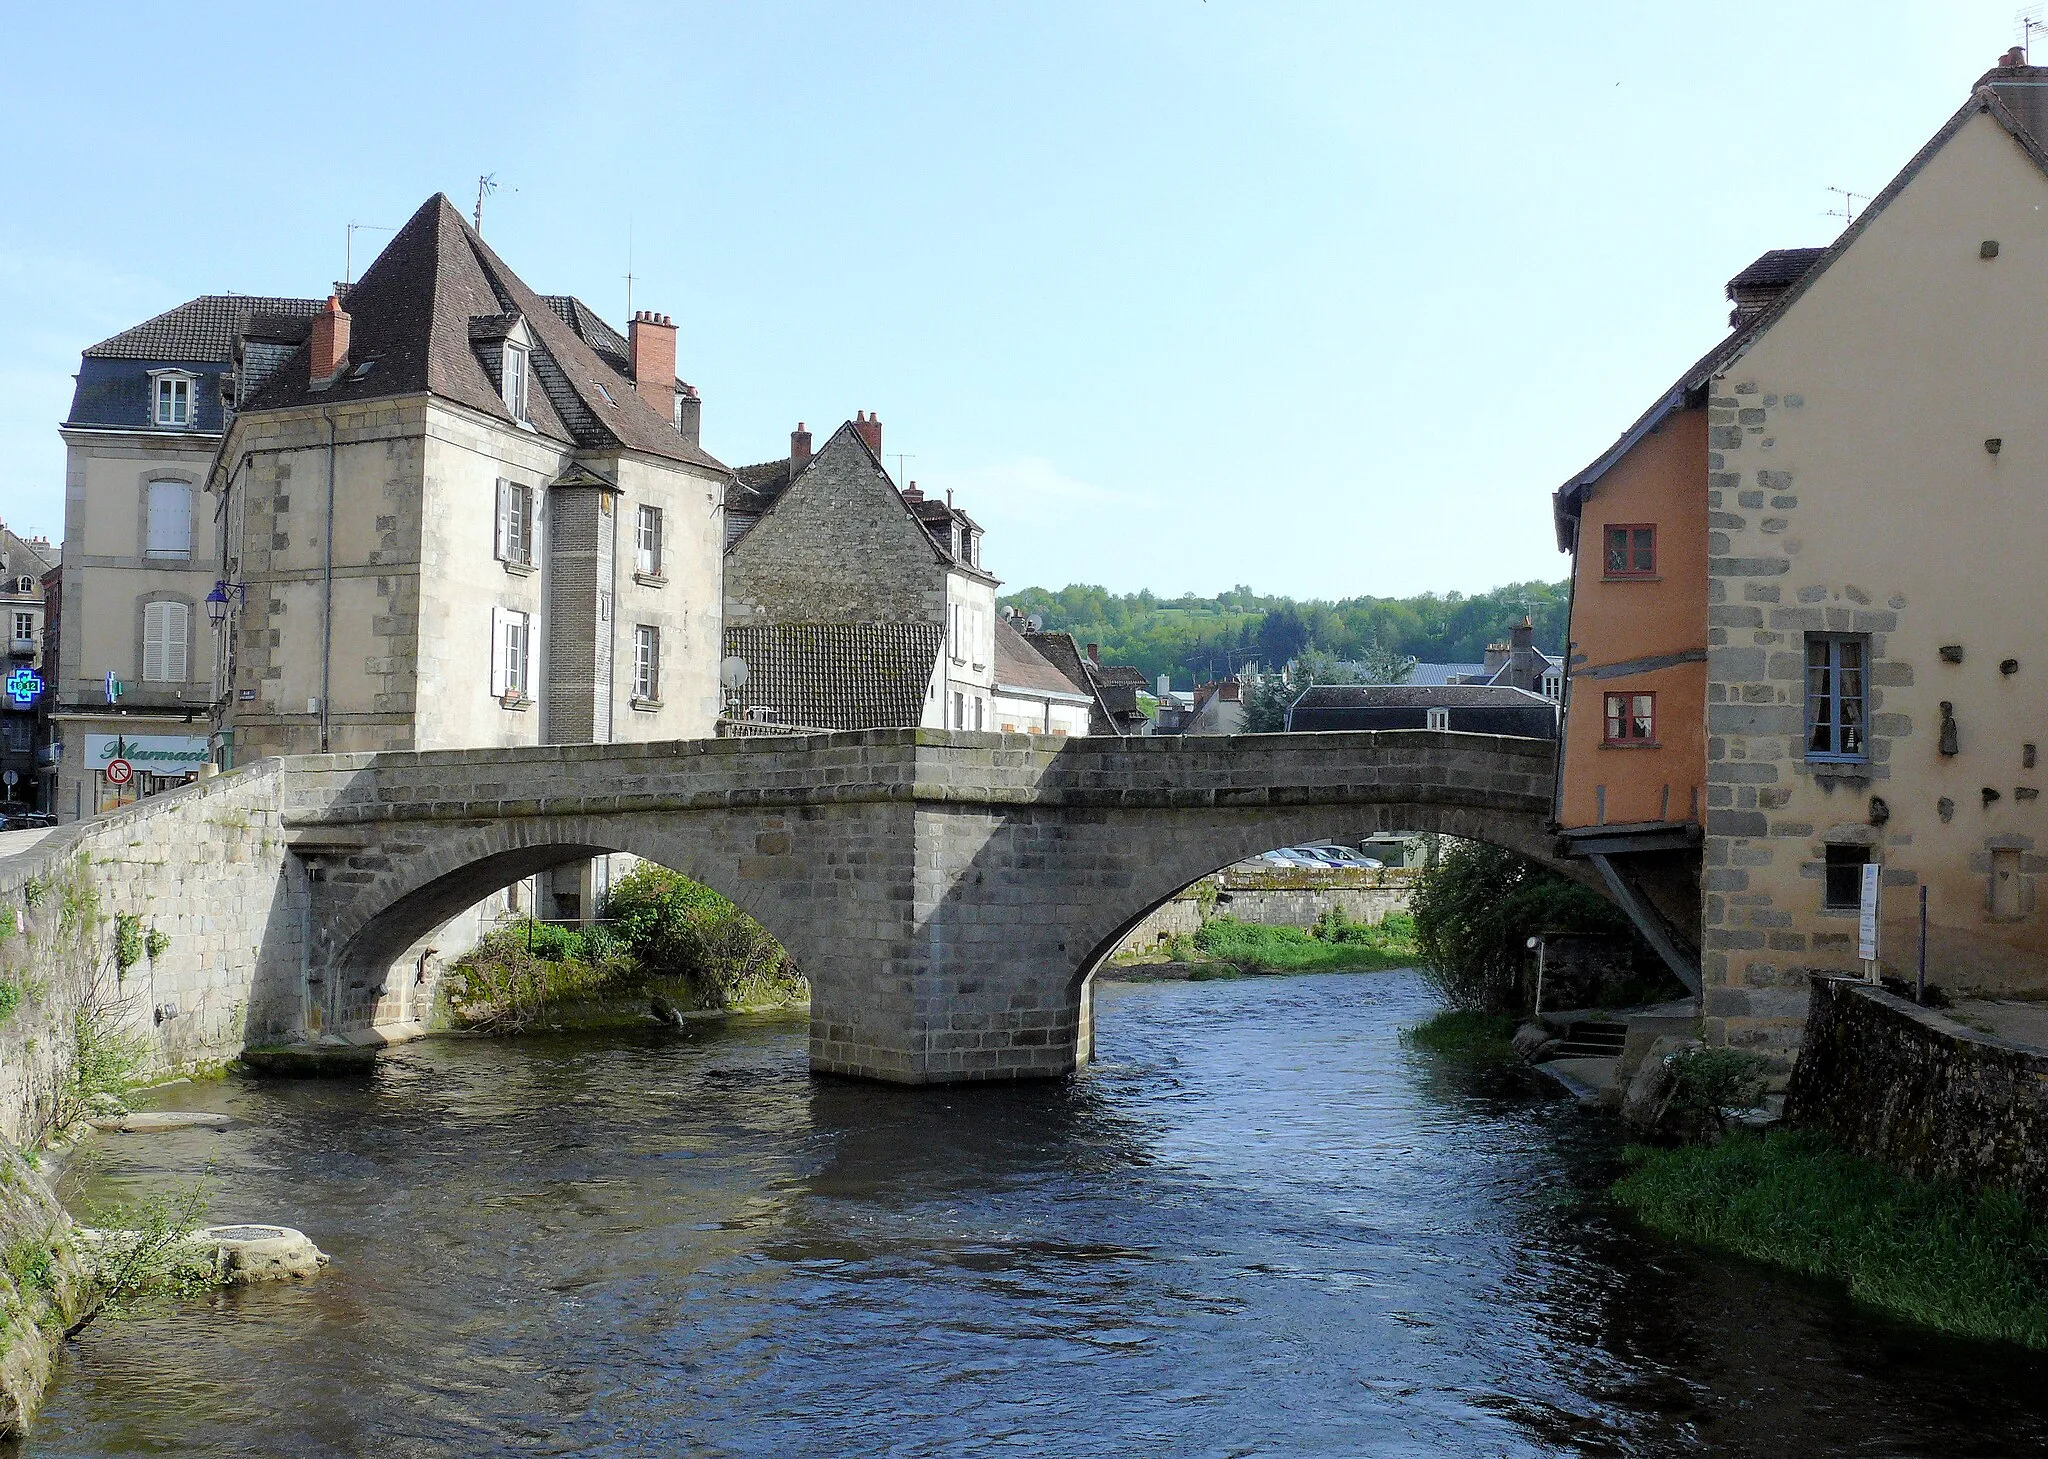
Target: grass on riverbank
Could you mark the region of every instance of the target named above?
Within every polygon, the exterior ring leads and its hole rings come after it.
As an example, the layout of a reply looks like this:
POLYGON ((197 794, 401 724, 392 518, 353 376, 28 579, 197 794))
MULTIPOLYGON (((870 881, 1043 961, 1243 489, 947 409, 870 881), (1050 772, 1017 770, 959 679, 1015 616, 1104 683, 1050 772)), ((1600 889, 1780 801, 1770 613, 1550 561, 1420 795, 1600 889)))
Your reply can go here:
POLYGON ((1976 1196, 1956 1185, 1909 1180, 1803 1132, 1777 1132, 1764 1136, 1734 1135, 1715 1145, 1627 1152, 1632 1168, 1612 1189, 1617 1202, 1642 1224, 1658 1232, 1842 1284, 1854 1300, 1903 1320, 1955 1335, 2048 1349, 2048 1221, 2028 1214, 2017 1198, 2000 1191, 1976 1196))
POLYGON ((1328 913, 1310 929, 1241 922, 1227 916, 1210 919, 1190 938, 1175 938, 1168 948, 1177 961, 1209 960, 1227 962, 1247 972, 1303 973, 1382 970, 1411 965, 1415 959, 1412 918, 1396 912, 1375 924, 1353 923, 1328 913))
POLYGON ((1437 1053, 1489 1060, 1507 1060, 1515 1057, 1511 1041, 1518 1023, 1515 1015, 1447 1007, 1421 1024, 1401 1031, 1400 1038, 1409 1046, 1437 1053))

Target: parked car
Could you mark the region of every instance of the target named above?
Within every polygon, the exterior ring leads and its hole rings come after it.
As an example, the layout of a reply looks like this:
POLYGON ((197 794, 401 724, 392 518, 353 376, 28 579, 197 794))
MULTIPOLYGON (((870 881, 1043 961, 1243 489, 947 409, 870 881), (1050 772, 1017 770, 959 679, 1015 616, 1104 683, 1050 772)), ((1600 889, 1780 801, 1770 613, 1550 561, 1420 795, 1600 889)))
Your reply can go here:
POLYGON ((1346 867, 1364 869, 1379 868, 1381 863, 1347 846, 1331 844, 1308 846, 1296 848, 1330 864, 1346 867))
POLYGON ((1322 869, 1331 864, 1295 848, 1284 848, 1265 853, 1256 860, 1266 865, 1294 869, 1322 869))

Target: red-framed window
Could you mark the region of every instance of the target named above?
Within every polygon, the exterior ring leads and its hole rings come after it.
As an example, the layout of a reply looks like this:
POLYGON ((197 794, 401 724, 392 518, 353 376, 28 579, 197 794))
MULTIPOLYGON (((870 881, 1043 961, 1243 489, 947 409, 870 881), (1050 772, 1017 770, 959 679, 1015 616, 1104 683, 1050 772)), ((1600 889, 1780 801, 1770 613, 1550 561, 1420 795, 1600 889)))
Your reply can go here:
POLYGON ((1656 571, 1655 526, 1647 524, 1610 524, 1604 530, 1604 544, 1603 575, 1608 578, 1639 578, 1655 576, 1656 571))
POLYGON ((1605 706, 1604 743, 1608 745, 1647 745, 1656 743, 1655 693, 1609 693, 1604 696, 1605 706))

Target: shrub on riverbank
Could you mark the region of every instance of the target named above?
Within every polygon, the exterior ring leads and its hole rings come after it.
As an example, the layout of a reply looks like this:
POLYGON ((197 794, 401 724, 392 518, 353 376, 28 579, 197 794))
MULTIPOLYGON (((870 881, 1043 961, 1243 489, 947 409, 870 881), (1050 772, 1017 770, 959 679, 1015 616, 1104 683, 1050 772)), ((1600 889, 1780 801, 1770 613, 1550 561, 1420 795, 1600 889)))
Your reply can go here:
POLYGON ((1513 852, 1483 843, 1445 838, 1436 847, 1417 880, 1411 905, 1425 978, 1451 1007, 1500 1013, 1518 1011, 1524 1006, 1522 975, 1528 938, 1547 930, 1631 935, 1627 917, 1596 894, 1513 852))
POLYGON ((718 894, 663 867, 644 863, 614 885, 599 922, 585 929, 528 921, 491 933, 453 965, 441 986, 446 1008, 458 1024, 482 1031, 507 1034, 545 1022, 571 1005, 627 1005, 639 1012, 654 994, 683 1009, 729 1010, 778 1006, 803 999, 808 987, 767 929, 718 894))
POLYGON ((1512 1040, 1517 1024, 1516 1016, 1471 1009, 1446 1008, 1421 1024, 1401 1031, 1401 1040, 1412 1047, 1436 1053, 1499 1061, 1515 1059, 1512 1040))
POLYGON ((2048 1349, 2048 1221, 2031 1214, 2008 1192, 1973 1194, 1954 1184, 1912 1181, 1805 1132, 1778 1132, 1765 1136, 1735 1135, 1713 1145, 1627 1152, 1632 1168, 1612 1189, 1620 1205, 1651 1230, 1845 1285, 1852 1299, 1898 1318, 1952 1334, 2048 1349))
POLYGON ((1241 922, 1227 916, 1209 919, 1192 938, 1176 939, 1178 960, 1190 961, 1204 958, 1231 963, 1246 971, 1301 973, 1335 971, 1370 971, 1411 965, 1415 958, 1412 918, 1397 912, 1374 924, 1348 921, 1340 912, 1330 908, 1311 929, 1241 922))

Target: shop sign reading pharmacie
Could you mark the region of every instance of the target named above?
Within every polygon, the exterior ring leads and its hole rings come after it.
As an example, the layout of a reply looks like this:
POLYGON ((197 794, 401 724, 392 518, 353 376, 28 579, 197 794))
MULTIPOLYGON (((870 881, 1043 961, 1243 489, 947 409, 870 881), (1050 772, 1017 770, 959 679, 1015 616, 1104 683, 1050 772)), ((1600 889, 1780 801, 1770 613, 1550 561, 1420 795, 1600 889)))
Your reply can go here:
POLYGON ((87 734, 85 754, 88 768, 103 772, 110 763, 117 760, 124 761, 138 771, 163 776, 178 776, 198 772, 211 758, 208 738, 202 737, 156 736, 132 736, 87 734))

